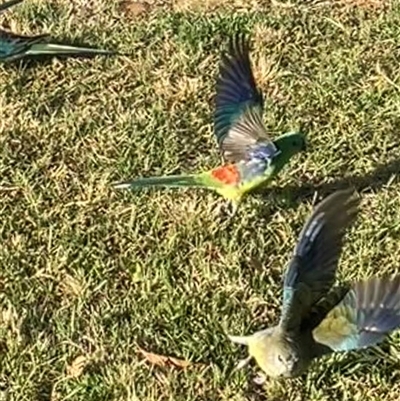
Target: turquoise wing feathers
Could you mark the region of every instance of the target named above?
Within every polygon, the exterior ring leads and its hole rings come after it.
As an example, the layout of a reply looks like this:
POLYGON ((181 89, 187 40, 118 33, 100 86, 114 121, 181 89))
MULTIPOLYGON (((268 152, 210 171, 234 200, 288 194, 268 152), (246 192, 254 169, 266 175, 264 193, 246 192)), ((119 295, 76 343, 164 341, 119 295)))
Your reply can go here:
POLYGON ((262 119, 263 103, 263 97, 261 91, 257 88, 251 67, 249 56, 249 42, 244 36, 238 35, 231 39, 228 52, 222 56, 219 75, 217 82, 217 90, 214 120, 214 131, 220 148, 225 160, 232 162, 248 161, 254 158, 270 160, 279 152, 275 145, 268 137, 266 129, 262 119))
POLYGON ((25 56, 26 52, 34 45, 40 43, 49 38, 49 35, 39 35, 31 37, 23 36, 0 30, 0 60, 11 60, 20 58, 25 56))
POLYGON ((345 232, 356 218, 359 199, 352 190, 337 191, 328 197, 317 206, 300 234, 298 242, 284 279, 282 314, 280 325, 286 329, 298 328, 303 318, 310 312, 310 308, 324 296, 333 285, 344 238, 345 232))
POLYGON ((393 279, 387 279, 374 278, 364 282, 356 283, 343 299, 343 300, 332 309, 313 332, 313 336, 315 341, 328 347, 334 351, 347 351, 367 347, 379 343, 386 335, 400 326, 400 276, 393 279))

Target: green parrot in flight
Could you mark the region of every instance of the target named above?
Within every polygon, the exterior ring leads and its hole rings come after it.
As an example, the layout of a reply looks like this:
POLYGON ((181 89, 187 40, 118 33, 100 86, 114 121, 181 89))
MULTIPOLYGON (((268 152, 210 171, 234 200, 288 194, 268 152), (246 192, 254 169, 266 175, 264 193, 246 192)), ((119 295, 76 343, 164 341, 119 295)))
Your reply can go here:
POLYGON ((314 359, 333 352, 348 351, 370 346, 378 343, 389 333, 400 326, 400 276, 393 278, 373 278, 347 286, 333 288, 334 281, 345 232, 355 220, 359 203, 359 199, 352 190, 334 192, 317 206, 302 231, 285 275, 283 289, 282 315, 278 325, 244 337, 229 336, 231 341, 248 346, 249 356, 238 364, 238 368, 244 366, 253 358, 266 375, 275 378, 288 378, 295 377, 305 372, 314 359))
POLYGON ((300 132, 292 132, 284 134, 272 141, 268 137, 267 130, 262 118, 264 101, 261 91, 257 88, 251 67, 249 56, 249 42, 243 35, 237 35, 230 40, 228 53, 223 54, 216 86, 216 105, 214 115, 214 130, 217 141, 226 163, 209 171, 196 174, 141 178, 116 184, 113 187, 120 189, 134 189, 151 186, 176 187, 197 187, 206 188, 217 192, 230 202, 234 213, 243 197, 248 193, 259 187, 266 185, 272 178, 276 176, 295 154, 305 149, 305 138, 300 132))
MULTIPOLYGON (((7 62, 19 60, 24 58, 28 58, 48 56, 62 56, 89 57, 99 55, 117 55, 118 53, 114 51, 91 48, 82 47, 56 43, 52 43, 49 35, 45 34, 33 36, 24 36, 5 31, 0 28, 0 62, 7 62)), ((0 13, 17 4, 21 3, 24 0, 11 0, 0 5, 0 13)))

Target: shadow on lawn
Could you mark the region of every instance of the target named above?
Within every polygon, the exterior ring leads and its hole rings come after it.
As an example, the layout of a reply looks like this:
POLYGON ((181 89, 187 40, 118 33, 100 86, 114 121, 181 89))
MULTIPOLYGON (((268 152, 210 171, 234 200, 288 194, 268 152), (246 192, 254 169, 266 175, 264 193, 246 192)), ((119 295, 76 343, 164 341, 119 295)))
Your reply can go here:
MULTIPOLYGON (((380 165, 374 170, 364 175, 352 175, 329 182, 323 182, 324 178, 318 179, 297 184, 292 184, 281 187, 265 190, 259 194, 268 201, 272 198, 288 198, 289 202, 289 208, 296 207, 301 202, 305 200, 311 200, 317 191, 320 199, 324 198, 330 194, 337 190, 353 187, 358 191, 362 192, 378 190, 389 182, 393 177, 398 175, 400 171, 400 158, 384 164, 380 165)), ((398 181, 398 177, 394 177, 394 181, 398 181)))

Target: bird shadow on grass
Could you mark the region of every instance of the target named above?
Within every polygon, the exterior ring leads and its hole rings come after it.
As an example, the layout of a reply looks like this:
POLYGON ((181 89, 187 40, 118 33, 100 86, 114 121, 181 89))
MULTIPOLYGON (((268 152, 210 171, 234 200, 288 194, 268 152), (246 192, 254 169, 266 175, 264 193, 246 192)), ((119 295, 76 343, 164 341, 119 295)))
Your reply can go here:
POLYGON ((265 200, 271 202, 271 199, 284 199, 288 209, 295 208, 304 200, 312 200, 316 191, 322 199, 337 190, 346 189, 353 187, 360 192, 366 192, 378 190, 392 181, 397 181, 400 170, 400 159, 395 159, 390 162, 380 165, 374 170, 363 175, 350 175, 346 177, 340 178, 330 182, 323 182, 323 178, 295 184, 286 185, 282 187, 270 188, 258 193, 265 200))

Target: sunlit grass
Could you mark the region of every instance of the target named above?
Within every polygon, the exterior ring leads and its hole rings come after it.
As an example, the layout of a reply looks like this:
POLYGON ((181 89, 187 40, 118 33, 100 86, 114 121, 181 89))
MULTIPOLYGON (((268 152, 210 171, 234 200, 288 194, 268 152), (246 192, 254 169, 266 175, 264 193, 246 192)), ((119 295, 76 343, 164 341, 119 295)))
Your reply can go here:
POLYGON ((249 368, 235 374, 231 371, 245 351, 228 341, 225 333, 246 334, 277 322, 280 310, 281 276, 299 232, 314 203, 338 188, 355 185, 363 196, 360 217, 347 242, 339 271, 339 280, 362 278, 398 271, 400 186, 397 176, 399 166, 400 80, 399 74, 400 8, 365 7, 355 2, 313 2, 213 2, 198 2, 199 9, 184 9, 182 0, 151 7, 137 17, 124 13, 118 5, 99 1, 29 1, 2 16, 2 23, 23 34, 48 32, 59 39, 84 40, 92 45, 133 54, 129 57, 54 61, 43 66, 0 66, 0 238, 0 397, 9 400, 311 400, 399 400, 400 334, 395 334, 380 348, 328 358, 313 366, 303 379, 283 382, 268 381, 263 388, 252 383, 256 370, 249 368), (217 166, 221 162, 212 133, 213 95, 220 54, 230 35, 238 31, 252 33, 254 70, 266 97, 266 122, 269 130, 278 133, 300 127, 306 132, 309 143, 308 153, 296 158, 263 196, 248 197, 233 222, 222 221, 214 211, 221 199, 211 193, 194 190, 115 192, 109 183, 136 176, 197 171, 217 166), (147 351, 200 363, 187 369, 151 367, 137 351, 138 347, 147 351))

